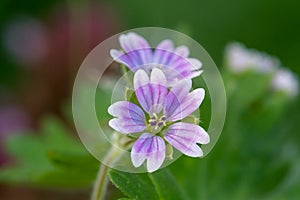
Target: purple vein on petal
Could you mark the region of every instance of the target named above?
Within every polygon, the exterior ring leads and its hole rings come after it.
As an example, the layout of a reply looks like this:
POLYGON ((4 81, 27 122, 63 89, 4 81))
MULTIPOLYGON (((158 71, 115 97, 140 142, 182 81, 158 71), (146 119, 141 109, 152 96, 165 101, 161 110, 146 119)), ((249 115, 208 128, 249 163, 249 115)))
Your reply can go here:
POLYGON ((140 132, 144 130, 146 126, 145 117, 145 115, 141 108, 140 108, 136 105, 130 102, 124 101, 120 101, 111 105, 108 109, 109 114, 118 118, 111 119, 109 122, 109 126, 119 132, 122 133, 126 134, 131 133, 140 132))

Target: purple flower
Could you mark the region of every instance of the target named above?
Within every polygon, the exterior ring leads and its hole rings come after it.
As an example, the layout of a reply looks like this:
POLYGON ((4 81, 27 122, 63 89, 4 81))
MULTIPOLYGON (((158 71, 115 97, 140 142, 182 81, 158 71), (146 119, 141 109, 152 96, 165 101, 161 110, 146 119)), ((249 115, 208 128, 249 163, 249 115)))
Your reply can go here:
POLYGON ((203 64, 197 59, 193 58, 189 58, 189 49, 185 46, 179 46, 175 49, 172 40, 164 40, 160 42, 157 46, 154 51, 152 49, 148 42, 142 37, 135 33, 131 32, 126 35, 124 34, 119 37, 119 40, 122 50, 112 49, 110 53, 113 58, 118 62, 123 64, 128 67, 131 71, 135 72, 141 69, 145 70, 149 75, 153 68, 159 68, 163 71, 167 78, 168 86, 172 85, 183 78, 187 78, 191 79, 200 75, 202 71, 199 71, 203 64))
POLYGON ((135 94, 138 101, 139 105, 126 101, 120 101, 115 103, 108 108, 108 112, 116 118, 109 120, 109 126, 123 134, 128 134, 135 133, 140 135, 133 145, 131 153, 131 159, 134 166, 137 167, 141 166, 144 161, 147 160, 147 171, 152 172, 160 168, 166 156, 166 142, 170 144, 184 154, 193 157, 199 157, 203 155, 201 148, 196 143, 205 144, 209 143, 209 136, 204 129, 197 125, 179 121, 190 115, 198 109, 204 98, 204 89, 197 89, 191 92, 191 80, 189 79, 180 81, 170 89, 168 89, 167 80, 164 74, 160 69, 154 68, 151 73, 150 79, 145 70, 139 70, 135 73, 134 80, 134 84, 135 94))

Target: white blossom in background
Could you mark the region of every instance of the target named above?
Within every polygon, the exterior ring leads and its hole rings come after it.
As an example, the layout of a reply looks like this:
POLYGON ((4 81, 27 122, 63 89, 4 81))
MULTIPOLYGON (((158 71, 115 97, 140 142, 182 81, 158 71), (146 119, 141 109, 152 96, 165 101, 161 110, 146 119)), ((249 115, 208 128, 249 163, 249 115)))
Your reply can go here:
POLYGON ((272 80, 272 85, 271 83, 272 88, 276 91, 280 91, 284 92, 291 97, 294 97, 298 95, 299 91, 298 79, 295 74, 293 74, 290 70, 286 69, 280 69, 276 71, 272 80))
POLYGON ((280 64, 279 60, 278 59, 267 54, 253 49, 249 49, 244 46, 244 45, 240 43, 235 42, 228 45, 227 46, 225 51, 225 55, 227 62, 227 64, 230 70, 235 73, 241 73, 250 70, 252 70, 264 73, 269 73, 274 71, 280 64))

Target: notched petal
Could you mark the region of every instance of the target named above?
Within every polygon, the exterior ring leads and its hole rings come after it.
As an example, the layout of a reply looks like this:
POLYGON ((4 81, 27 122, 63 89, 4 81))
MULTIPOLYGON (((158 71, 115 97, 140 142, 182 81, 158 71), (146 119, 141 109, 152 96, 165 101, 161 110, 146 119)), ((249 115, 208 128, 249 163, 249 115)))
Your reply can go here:
POLYGON ((188 62, 194 67, 194 70, 198 70, 202 67, 202 63, 200 62, 201 61, 195 58, 187 58, 188 62))
POLYGON ((181 122, 179 122, 172 125, 168 128, 164 137, 167 142, 184 154, 193 157, 198 157, 203 156, 203 153, 201 149, 197 144, 198 143, 203 144, 207 144, 209 141, 209 136, 204 129, 197 125, 181 122))
POLYGON ((149 77, 145 71, 140 69, 140 70, 137 71, 134 76, 134 89, 136 90, 145 85, 149 83, 150 82, 149 77))
POLYGON ((162 72, 163 71, 157 68, 154 68, 151 73, 151 83, 154 83, 159 84, 165 86, 167 86, 167 80, 165 74, 162 72))
POLYGON ((162 138, 157 136, 154 136, 152 146, 152 151, 153 152, 149 153, 147 161, 147 169, 149 173, 153 172, 159 169, 163 163, 165 159, 166 153, 166 147, 164 142, 162 138))
POLYGON ((183 45, 184 46, 178 46, 175 50, 175 52, 181 56, 186 57, 190 56, 189 55, 189 51, 188 47, 183 45))
POLYGON ((157 45, 156 49, 164 50, 173 51, 174 47, 174 44, 171 40, 167 39, 162 41, 157 45))
MULTIPOLYGON (((183 119, 191 114, 198 109, 202 102, 204 98, 205 94, 205 90, 202 88, 198 88, 193 91, 185 96, 183 99, 179 99, 176 97, 179 96, 179 97, 182 95, 178 94, 179 95, 175 94, 178 92, 172 94, 171 91, 168 95, 173 96, 171 95, 176 96, 172 98, 177 98, 177 100, 180 102, 178 103, 175 102, 175 103, 180 105, 176 106, 176 108, 171 111, 165 111, 167 112, 168 120, 173 121, 175 121, 183 119)), ((169 97, 165 98, 168 99, 169 97)))
POLYGON ((132 148, 131 155, 131 159, 134 166, 137 167, 141 166, 144 161, 147 160, 147 168, 148 172, 152 172, 157 170, 162 164, 165 158, 165 144, 162 138, 158 136, 154 136, 148 133, 144 133, 144 134, 140 136, 136 142, 134 144, 132 148))
POLYGON ((108 108, 108 113, 117 118, 113 119, 109 121, 109 126, 119 132, 125 134, 131 133, 140 132, 144 130, 146 126, 145 117, 145 115, 141 108, 140 108, 136 105, 130 102, 125 101, 121 101, 113 104, 108 108))

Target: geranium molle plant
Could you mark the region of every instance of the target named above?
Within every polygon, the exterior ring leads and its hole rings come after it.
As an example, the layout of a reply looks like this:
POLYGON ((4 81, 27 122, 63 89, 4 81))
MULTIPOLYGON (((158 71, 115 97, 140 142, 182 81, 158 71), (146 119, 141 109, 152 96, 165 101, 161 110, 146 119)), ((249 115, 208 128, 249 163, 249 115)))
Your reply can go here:
POLYGON ((138 103, 134 103, 127 101, 120 101, 113 104, 108 108, 108 112, 116 118, 109 120, 109 126, 121 134, 129 134, 136 135, 137 138, 132 147, 131 154, 131 159, 134 166, 139 168, 147 159, 147 170, 150 172, 156 171, 163 163, 166 157, 166 145, 171 145, 185 155, 193 157, 200 157, 204 154, 198 144, 205 144, 209 143, 209 136, 205 130, 197 124, 184 122, 185 119, 198 109, 205 96, 205 91, 201 88, 191 91, 192 84, 190 79, 182 79, 175 85, 168 87, 168 81, 163 71, 157 68, 153 68, 151 72, 150 76, 142 69, 137 70, 134 76, 134 92, 138 103))
POLYGON ((183 45, 175 48, 173 42, 167 39, 162 41, 158 44, 153 51, 146 39, 135 33, 131 32, 127 34, 122 34, 119 38, 119 42, 122 50, 112 49, 110 53, 114 60, 127 66, 131 71, 135 72, 142 68, 148 75, 153 68, 160 68, 166 77, 168 86, 175 84, 179 80, 186 78, 190 78, 191 79, 200 75, 202 71, 201 72, 202 63, 198 59, 189 57, 189 48, 183 45))

